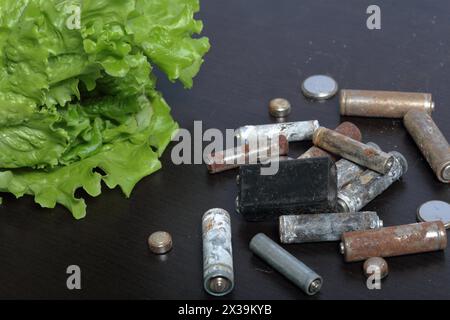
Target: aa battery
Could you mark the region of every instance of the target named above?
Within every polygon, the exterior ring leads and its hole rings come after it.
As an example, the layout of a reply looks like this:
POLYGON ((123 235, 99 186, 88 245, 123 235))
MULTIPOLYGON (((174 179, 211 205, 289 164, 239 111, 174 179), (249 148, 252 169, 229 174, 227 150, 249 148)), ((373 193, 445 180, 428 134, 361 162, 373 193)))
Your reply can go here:
POLYGON ((328 158, 315 158, 311 159, 299 159, 280 162, 276 174, 266 175, 261 174, 262 164, 253 164, 241 166, 237 181, 239 189, 236 201, 236 210, 248 221, 258 221, 275 219, 284 214, 336 212, 337 198, 337 177, 335 164, 328 158))
POLYGON ((327 128, 321 127, 314 134, 313 141, 315 145, 330 152, 341 156, 346 159, 380 173, 385 174, 390 170, 394 162, 393 156, 382 151, 345 136, 327 128))
POLYGON ((351 232, 343 234, 340 249, 347 262, 361 261, 373 257, 389 257, 428 252, 443 250, 447 247, 447 236, 444 224, 439 220, 434 222, 427 222, 383 228, 378 230, 360 231, 351 232))
POLYGON ((280 239, 281 243, 288 244, 299 243, 316 242, 339 241, 343 233, 353 231, 376 229, 381 228, 383 224, 376 212, 360 212, 356 213, 333 213, 280 216, 279 227, 280 239))
POLYGON ((450 147, 448 142, 429 114, 428 113, 415 110, 408 112, 404 118, 404 124, 410 134, 440 181, 446 183, 450 183, 450 147))
POLYGON ((272 267, 283 275, 306 293, 309 295, 313 295, 319 292, 322 286, 323 278, 316 273, 269 238, 265 234, 259 233, 250 241, 250 250, 261 258, 272 267))
POLYGON ((282 135, 286 136, 289 142, 298 141, 311 140, 315 130, 319 127, 319 122, 315 119, 310 121, 293 122, 272 124, 253 126, 245 126, 237 129, 235 135, 238 140, 241 144, 245 144, 248 141, 259 139, 262 137, 270 137, 282 135))
POLYGON ((434 103, 432 99, 432 95, 427 93, 416 93, 404 92, 361 90, 341 90, 340 97, 340 109, 341 115, 348 116, 373 117, 398 118, 403 118, 409 110, 420 110, 430 114, 434 111, 434 103))
POLYGON ((231 232, 231 223, 229 213, 222 209, 216 208, 208 211, 204 214, 202 221, 203 243, 204 279, 204 289, 210 294, 216 296, 222 296, 231 292, 234 287, 234 279, 232 251, 231 232))
POLYGON ((206 164, 209 172, 212 174, 221 172, 239 167, 240 165, 247 164, 252 160, 259 161, 264 161, 268 159, 275 158, 275 159, 279 156, 284 156, 288 154, 289 150, 289 144, 286 137, 284 135, 280 135, 276 143, 267 143, 263 145, 259 144, 256 148, 252 148, 248 143, 235 148, 222 151, 209 155, 206 160, 206 164))
MULTIPOLYGON (((337 185, 339 190, 352 181, 358 176, 362 174, 366 169, 366 168, 357 164, 346 159, 342 159, 336 162, 337 174, 337 185)), ((378 150, 381 150, 379 146, 372 142, 366 144, 378 150)))
POLYGON ((408 171, 408 165, 407 161, 403 155, 394 151, 389 153, 394 157, 394 164, 391 169, 385 176, 371 170, 367 170, 362 174, 348 184, 338 192, 338 212, 358 212, 375 198, 389 188, 393 183, 401 178, 408 171))
MULTIPOLYGON (((342 122, 335 130, 335 131, 358 141, 362 141, 362 135, 360 129, 354 124, 350 122, 342 122)), ((311 147, 311 148, 298 158, 299 159, 313 158, 324 157, 330 157, 334 161, 338 160, 336 156, 331 154, 326 151, 315 146, 311 147)))

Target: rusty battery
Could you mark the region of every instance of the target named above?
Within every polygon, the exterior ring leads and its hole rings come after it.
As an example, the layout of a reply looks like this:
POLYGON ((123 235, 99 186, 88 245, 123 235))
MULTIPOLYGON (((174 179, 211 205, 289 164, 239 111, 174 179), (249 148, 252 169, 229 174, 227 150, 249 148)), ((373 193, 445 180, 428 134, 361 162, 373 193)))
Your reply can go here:
POLYGON ((250 140, 255 140, 264 137, 270 137, 282 135, 286 136, 289 142, 298 141, 311 140, 315 130, 319 127, 319 123, 316 119, 311 121, 289 122, 263 125, 251 126, 253 125, 246 126, 236 129, 235 136, 241 144, 246 144, 250 140))
MULTIPOLYGON (((350 122, 342 122, 335 130, 335 131, 358 141, 362 141, 362 135, 360 129, 354 124, 350 122)), ((298 158, 299 159, 313 158, 322 157, 330 157, 333 161, 337 161, 339 159, 335 155, 331 154, 326 151, 315 146, 311 147, 311 148, 298 158)))
POLYGON ((362 230, 377 229, 383 227, 383 222, 379 218, 376 212, 359 212, 357 213, 334 213, 312 214, 280 216, 279 225, 280 241, 284 244, 315 242, 338 241, 340 240, 344 232, 362 230))
POLYGON ((396 181, 400 179, 408 170, 408 165, 407 161, 403 155, 394 151, 389 153, 394 157, 394 164, 391 169, 385 176, 371 170, 367 170, 362 174, 349 183, 342 189, 338 193, 338 212, 357 212, 359 211, 375 198, 386 190, 396 181))
POLYGON ((340 111, 341 115, 346 116, 374 117, 397 118, 403 118, 409 110, 420 110, 430 114, 434 111, 434 103, 432 99, 432 95, 427 93, 402 92, 388 91, 360 90, 341 90, 340 95, 340 111))
POLYGON ((378 230, 360 231, 349 232, 343 234, 340 249, 345 258, 345 261, 350 262, 362 261, 372 257, 389 257, 428 252, 443 250, 447 247, 447 236, 444 224, 439 220, 434 222, 427 222, 383 228, 378 230))
POLYGON ((231 292, 234 287, 234 277, 233 264, 231 232, 231 222, 229 213, 225 209, 215 208, 207 211, 202 218, 203 247, 204 289, 210 294, 216 296, 222 296, 231 292))
POLYGON ((334 154, 338 154, 344 158, 375 171, 384 174, 388 173, 394 162, 394 157, 391 155, 355 140, 329 129, 321 127, 314 133, 313 140, 314 144, 319 147, 334 154))
MULTIPOLYGON (((362 174, 366 169, 366 168, 357 164, 346 159, 342 159, 336 162, 337 174, 337 185, 339 190, 341 189, 353 180, 358 176, 362 174)), ((366 144, 378 150, 381 150, 379 146, 372 142, 366 144)))
POLYGON ((440 181, 446 183, 450 183, 450 147, 448 142, 429 114, 421 111, 411 110, 413 111, 408 112, 404 118, 404 124, 410 134, 440 181))
POLYGON ((251 148, 250 144, 245 144, 233 149, 229 149, 212 154, 207 157, 206 163, 209 173, 213 174, 236 168, 244 164, 249 164, 251 158, 260 161, 265 161, 269 159, 275 159, 280 156, 284 156, 288 154, 289 150, 289 143, 287 139, 284 135, 279 135, 278 144, 268 143, 264 145, 260 145, 256 148, 251 148))

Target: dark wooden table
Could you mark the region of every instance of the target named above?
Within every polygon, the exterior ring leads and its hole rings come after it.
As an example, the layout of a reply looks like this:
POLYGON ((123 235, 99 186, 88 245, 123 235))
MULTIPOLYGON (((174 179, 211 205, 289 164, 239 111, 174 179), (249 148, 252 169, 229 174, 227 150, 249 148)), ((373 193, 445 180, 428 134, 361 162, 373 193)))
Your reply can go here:
MULTIPOLYGON (((308 102, 300 93, 300 82, 309 75, 323 73, 332 75, 342 88, 432 92, 436 103, 435 120, 446 136, 450 138, 450 3, 446 0, 375 1, 382 9, 382 29, 370 31, 366 26, 366 9, 373 1, 277 0, 203 0, 201 15, 205 25, 205 34, 211 38, 212 48, 191 92, 161 79, 159 87, 172 107, 174 116, 182 127, 192 130, 194 120, 202 120, 204 128, 234 128, 247 124, 270 123, 266 105, 272 97, 285 97, 293 103, 292 121, 317 119, 325 126, 334 127, 342 120, 352 120, 362 129, 365 141, 374 141, 384 149, 400 151, 408 158, 410 170, 405 178, 368 205, 365 209, 377 211, 388 226, 415 222, 416 209, 422 203, 432 199, 450 201, 449 185, 439 183, 400 121, 387 119, 340 118, 337 98, 321 103, 308 102)), ((30 198, 16 200, 7 195, 0 211, 0 298, 134 298, 209 299, 202 287, 201 215, 210 207, 223 207, 232 213, 236 287, 229 299, 304 299, 309 298, 251 253, 248 248, 249 239, 258 232, 264 232, 274 238, 278 237, 275 223, 246 223, 233 209, 237 191, 234 171, 210 177, 203 165, 172 165, 169 148, 163 157, 164 169, 139 183, 130 200, 125 199, 118 190, 104 192, 100 198, 88 200, 88 217, 77 223, 63 207, 53 210, 39 209, 30 198), (164 259, 148 253, 146 241, 149 234, 159 229, 171 232, 174 238, 174 250, 164 259), (82 291, 69 291, 66 287, 66 267, 77 264, 82 269, 82 291)), ((351 299, 450 298, 450 251, 387 259, 391 270, 380 291, 370 291, 366 287, 360 263, 346 264, 338 252, 337 242, 291 246, 287 249, 324 277, 324 287, 320 294, 309 299, 351 299)), ((309 142, 292 145, 292 156, 299 155, 309 147, 309 142)))

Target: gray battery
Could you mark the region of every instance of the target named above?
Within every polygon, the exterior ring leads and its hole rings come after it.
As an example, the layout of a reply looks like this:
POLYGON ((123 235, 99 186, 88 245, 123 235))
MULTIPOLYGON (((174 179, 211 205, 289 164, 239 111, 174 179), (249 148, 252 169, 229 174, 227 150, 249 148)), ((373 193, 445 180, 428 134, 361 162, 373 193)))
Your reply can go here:
POLYGON ((339 241, 343 233, 351 231, 358 231, 382 228, 383 224, 376 212, 359 212, 357 213, 336 213, 310 214, 283 216, 280 217, 279 225, 280 239, 281 243, 288 244, 299 243, 316 242, 339 241))
POLYGON ((271 124, 254 126, 251 125, 242 127, 237 129, 235 135, 238 140, 242 144, 252 139, 255 141, 264 137, 270 137, 282 135, 286 136, 289 142, 296 141, 312 140, 315 130, 319 128, 319 122, 315 119, 310 121, 292 122, 271 124))
POLYGON ((302 290, 309 295, 313 295, 319 292, 322 286, 323 281, 321 276, 316 273, 300 261, 269 238, 265 234, 259 233, 250 241, 250 250, 291 281, 302 290))
MULTIPOLYGON (((361 174, 366 170, 366 168, 353 162, 346 159, 342 159, 336 162, 337 174, 337 183, 338 189, 342 188, 361 174)), ((372 142, 366 144, 378 150, 381 150, 379 146, 372 142)))
POLYGON ((407 161, 403 155, 394 151, 389 153, 394 156, 394 163, 391 169, 387 174, 383 175, 371 170, 367 170, 362 174, 348 184, 338 192, 338 211, 343 212, 358 212, 375 198, 391 186, 394 182, 398 180, 407 172, 408 168, 407 161))
POLYGON ((208 211, 204 214, 202 221, 203 243, 204 280, 204 289, 210 294, 216 296, 223 296, 231 292, 234 287, 234 277, 232 252, 231 231, 231 222, 229 213, 221 208, 216 208, 208 211))

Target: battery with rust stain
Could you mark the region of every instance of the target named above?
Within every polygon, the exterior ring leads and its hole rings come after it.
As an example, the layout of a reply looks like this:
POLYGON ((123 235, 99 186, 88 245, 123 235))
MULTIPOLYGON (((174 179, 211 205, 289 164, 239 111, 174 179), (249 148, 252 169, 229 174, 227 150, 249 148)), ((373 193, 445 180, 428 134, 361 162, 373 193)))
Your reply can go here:
MULTIPOLYGON (((355 140, 360 141, 362 140, 362 134, 359 128, 354 124, 350 122, 343 122, 334 130, 341 134, 349 137, 355 140)), ((298 158, 299 159, 313 158, 322 157, 329 157, 336 162, 339 158, 339 157, 324 150, 316 146, 313 146, 298 158)))
POLYGON ((367 170, 349 183, 343 188, 338 191, 338 212, 358 212, 379 195, 389 188, 392 184, 400 179, 408 170, 408 164, 406 158, 398 152, 393 151, 389 153, 394 157, 394 164, 391 169, 387 174, 383 175, 371 170, 367 170))
POLYGON ((350 262, 362 261, 372 257, 388 257, 444 250, 447 246, 447 236, 444 224, 439 220, 434 222, 427 222, 382 228, 378 230, 358 231, 344 233, 340 247, 341 254, 344 255, 345 261, 350 262))
POLYGON ((385 91, 365 90, 341 90, 340 95, 340 111, 341 115, 346 116, 374 117, 395 118, 403 118, 409 110, 420 110, 430 114, 434 111, 434 103, 432 99, 432 95, 427 93, 385 91))
MULTIPOLYGON (((336 162, 337 172, 337 179, 338 189, 340 190, 364 172, 366 168, 357 164, 346 159, 341 159, 336 162)), ((372 147, 378 150, 381 150, 378 145, 372 142, 368 142, 367 145, 372 147)))
POLYGON ((425 157, 439 180, 445 183, 450 183, 450 146, 445 137, 431 117, 430 115, 425 112, 413 110, 407 113, 404 119, 404 124, 410 134, 425 157))
POLYGON ((284 135, 280 135, 278 141, 274 143, 270 142, 263 145, 260 144, 252 149, 250 144, 245 144, 235 148, 222 151, 209 155, 205 160, 209 173, 213 174, 237 168, 241 165, 248 164, 253 161, 257 162, 258 161, 263 162, 269 159, 275 159, 280 156, 286 156, 289 151, 289 143, 287 139, 284 135))
POLYGON ((321 127, 315 131, 313 138, 314 145, 332 153, 340 155, 344 158, 385 175, 392 167, 394 160, 393 156, 384 152, 343 135, 335 131, 322 127, 321 127))

